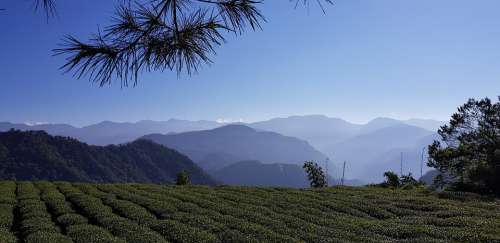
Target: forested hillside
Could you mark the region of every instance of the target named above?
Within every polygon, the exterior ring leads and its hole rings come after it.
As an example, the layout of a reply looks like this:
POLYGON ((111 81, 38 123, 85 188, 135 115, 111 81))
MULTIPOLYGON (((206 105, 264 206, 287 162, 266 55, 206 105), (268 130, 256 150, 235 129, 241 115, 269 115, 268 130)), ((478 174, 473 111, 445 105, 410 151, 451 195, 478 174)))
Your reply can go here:
POLYGON ((224 184, 231 185, 279 187, 304 188, 309 187, 309 182, 303 168, 299 165, 287 164, 264 164, 258 161, 242 161, 230 165, 212 173, 211 174, 218 180, 224 182, 224 184))
POLYGON ((153 183, 172 183, 177 173, 182 170, 187 170, 194 184, 216 184, 213 179, 187 157, 176 151, 146 140, 138 140, 124 145, 92 146, 67 137, 52 136, 42 131, 30 131, 26 132, 13 130, 0 134, 0 179, 25 180, 57 180, 87 182, 130 182, 153 183))

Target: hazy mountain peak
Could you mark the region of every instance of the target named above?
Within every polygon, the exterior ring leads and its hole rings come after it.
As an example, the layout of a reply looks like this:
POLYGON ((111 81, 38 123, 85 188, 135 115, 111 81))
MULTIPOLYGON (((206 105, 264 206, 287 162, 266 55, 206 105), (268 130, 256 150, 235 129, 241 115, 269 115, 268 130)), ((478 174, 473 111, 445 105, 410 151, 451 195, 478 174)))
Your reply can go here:
POLYGON ((265 163, 290 163, 294 164, 301 163, 306 160, 313 160, 322 161, 327 157, 309 145, 306 141, 272 132, 261 132, 247 126, 232 124, 210 130, 186 132, 173 135, 148 135, 143 137, 178 150, 188 155, 196 162, 211 163, 208 157, 213 158, 218 161, 225 160, 229 163, 244 160, 258 160, 265 163))
POLYGON ((213 129, 212 131, 224 131, 241 132, 256 132, 256 130, 246 125, 240 124, 231 124, 227 125, 213 129))
POLYGON ((385 117, 378 117, 371 120, 367 123, 364 125, 391 125, 395 124, 402 123, 401 121, 391 118, 385 117))

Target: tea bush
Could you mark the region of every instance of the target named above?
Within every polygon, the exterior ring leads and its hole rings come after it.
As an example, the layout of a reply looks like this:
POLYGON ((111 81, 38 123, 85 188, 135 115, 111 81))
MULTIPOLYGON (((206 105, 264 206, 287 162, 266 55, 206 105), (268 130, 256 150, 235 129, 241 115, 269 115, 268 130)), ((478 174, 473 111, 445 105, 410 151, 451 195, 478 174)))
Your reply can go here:
POLYGON ((143 184, 87 184, 63 182, 15 182, 5 181, 0 183, 0 242, 11 243, 25 242, 84 243, 106 242, 110 243, 217 242, 368 242, 500 242, 500 203, 498 199, 486 198, 468 193, 434 193, 423 189, 397 190, 375 187, 356 188, 338 187, 315 190, 307 189, 261 188, 225 186, 211 188, 204 186, 166 186, 143 184))

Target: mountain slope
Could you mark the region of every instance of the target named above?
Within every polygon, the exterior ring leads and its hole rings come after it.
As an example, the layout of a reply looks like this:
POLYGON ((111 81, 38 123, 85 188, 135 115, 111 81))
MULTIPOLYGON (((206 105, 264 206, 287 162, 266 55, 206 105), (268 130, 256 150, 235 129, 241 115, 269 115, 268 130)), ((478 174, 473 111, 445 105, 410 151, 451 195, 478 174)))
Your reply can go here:
POLYGON ((312 145, 320 150, 334 144, 344 140, 356 134, 360 128, 360 126, 338 118, 331 118, 320 115, 310 115, 308 116, 293 116, 286 118, 277 118, 266 121, 258 122, 249 124, 249 126, 258 129, 276 132, 287 136, 291 136, 306 140, 312 145))
POLYGON ((309 183, 303 169, 299 165, 283 164, 264 164, 257 161, 241 161, 225 167, 220 170, 213 173, 212 174, 217 180, 229 185, 256 186, 282 187, 303 188, 308 187, 309 183))
POLYGON ((176 174, 183 169, 187 170, 191 177, 193 182, 197 184, 215 184, 213 179, 187 157, 173 150, 146 140, 139 140, 123 145, 113 145, 104 147, 98 146, 91 146, 68 137, 55 137, 41 131, 11 131, 0 134, 0 179, 30 180, 58 180, 88 182, 129 182, 152 183, 172 183, 175 179, 176 174))
POLYGON ((222 155, 226 158, 231 157, 232 163, 244 160, 258 160, 264 163, 277 163, 300 164, 307 160, 324 161, 327 157, 316 150, 305 141, 296 138, 283 136, 277 133, 259 131, 243 125, 229 125, 224 127, 203 131, 199 131, 168 135, 155 134, 144 136, 143 138, 152 140, 157 143, 162 144, 175 149, 187 155, 201 166, 205 168, 199 161, 206 161, 207 156, 222 155))
MULTIPOLYGON (((420 158, 422 147, 419 146, 419 142, 433 134, 432 132, 421 128, 402 124, 396 125, 380 129, 373 132, 357 136, 331 147, 328 151, 331 151, 335 160, 340 161, 347 161, 348 165, 348 178, 357 178, 369 182, 379 182, 382 178, 383 171, 391 170, 395 166, 399 168, 400 153, 403 152, 408 156, 412 156, 420 158)), ((420 164, 420 163, 414 165, 416 166, 420 164)), ((399 172, 399 169, 395 171, 399 172)))
MULTIPOLYGON (((308 141, 313 146, 325 154, 335 157, 333 148, 343 143, 360 136, 378 131, 391 131, 383 129, 399 126, 404 126, 415 127, 430 131, 436 131, 445 122, 427 119, 416 119, 400 120, 389 118, 377 118, 372 120, 365 124, 354 124, 338 118, 333 118, 320 115, 309 115, 307 116, 293 116, 285 118, 277 118, 266 121, 258 122, 249 124, 249 126, 257 129, 276 132, 287 136, 291 136, 308 141)), ((394 134, 386 134, 387 140, 391 140, 394 134)), ((408 139, 418 140, 420 137, 411 137, 412 133, 408 139)), ((378 157, 383 154, 377 154, 378 157)))
POLYGON ((409 147, 415 145, 416 142, 423 138, 432 134, 433 133, 424 129, 407 125, 397 125, 389 127, 383 128, 370 133, 365 134, 354 137, 331 148, 334 154, 341 157, 348 156, 353 156, 358 159, 368 159, 382 152, 401 147, 409 147))
MULTIPOLYGON (((241 161, 227 166, 217 171, 211 173, 211 175, 221 182, 228 185, 248 186, 269 187, 309 188, 310 185, 305 172, 301 165, 287 164, 265 164, 258 161, 241 161)), ((363 185, 364 183, 358 180, 345 180, 345 185, 356 186, 363 185)), ((334 179, 330 174, 328 178, 329 185, 336 185, 340 184, 340 179, 334 179)))

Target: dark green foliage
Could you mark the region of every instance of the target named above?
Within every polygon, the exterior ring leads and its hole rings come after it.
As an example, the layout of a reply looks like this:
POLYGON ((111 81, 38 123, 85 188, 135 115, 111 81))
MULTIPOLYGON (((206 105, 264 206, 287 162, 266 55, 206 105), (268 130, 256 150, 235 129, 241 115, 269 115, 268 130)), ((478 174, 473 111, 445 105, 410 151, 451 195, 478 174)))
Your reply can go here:
POLYGON ((227 185, 258 186, 256 187, 281 187, 304 188, 309 186, 309 182, 303 168, 299 165, 293 164, 267 164, 256 161, 242 161, 226 166, 221 169, 211 173, 216 179, 223 182, 227 185))
POLYGON ((180 171, 182 172, 177 173, 176 184, 177 185, 187 185, 191 184, 190 178, 188 172, 185 170, 180 171))
POLYGON ((391 171, 388 171, 384 173, 384 178, 385 176, 386 180, 385 182, 387 186, 394 187, 398 187, 400 186, 400 182, 399 178, 397 174, 391 171))
POLYGON ((411 189, 415 186, 421 185, 425 185, 422 182, 418 181, 413 177, 411 173, 407 174, 409 175, 402 175, 400 179, 402 187, 405 189, 411 189))
POLYGON ((165 243, 168 242, 162 238, 158 233, 153 231, 147 227, 140 225, 135 222, 125 218, 117 216, 107 216, 99 220, 100 224, 105 228, 115 235, 126 240, 127 242, 132 243, 165 243))
POLYGON ((5 243, 14 243, 18 242, 18 240, 14 233, 9 230, 10 229, 0 228, 0 242, 5 243))
POLYGON ((91 146, 71 138, 51 136, 41 131, 32 131, 24 132, 12 130, 0 134, 0 179, 35 180, 56 180, 86 182, 130 182, 153 183, 174 183, 178 171, 185 170, 190 174, 193 184, 202 184, 215 185, 215 181, 187 157, 173 150, 146 140, 139 140, 125 145, 95 146, 91 146))
POLYGON ((13 182, 0 182, 0 242, 13 243, 17 242, 17 239, 13 232, 11 232, 14 222, 14 210, 16 206, 16 198, 15 194, 16 188, 16 184, 13 182))
POLYGON ((58 230, 53 223, 50 218, 44 217, 32 217, 34 218, 29 218, 22 221, 21 223, 20 230, 22 231, 24 235, 28 235, 37 232, 41 231, 45 232, 56 233, 58 230))
POLYGON ((412 189, 417 186, 421 186, 425 185, 425 183, 420 181, 418 181, 414 178, 410 172, 408 175, 403 175, 400 177, 395 173, 391 171, 388 171, 384 173, 384 177, 386 178, 386 181, 380 184, 374 186, 390 187, 393 188, 412 189))
MULTIPOLYGON (((17 243, 16 234, 20 237, 19 242, 133 243, 152 242, 178 242, 182 243, 199 242, 288 242, 292 243, 315 242, 500 242, 500 203, 497 199, 485 198, 473 193, 451 192, 436 193, 418 188, 411 190, 390 190, 378 187, 362 188, 337 187, 318 189, 258 188, 225 186, 221 187, 193 186, 183 187, 146 184, 85 184, 61 182, 16 183, 4 183, 6 197, 13 197, 12 190, 16 190, 18 201, 14 203, 15 208, 14 227, 0 228, 0 242, 17 243), (60 205, 63 199, 68 203, 72 212, 55 217, 55 212, 50 205, 60 205)), ((408 177, 399 179, 410 185, 414 180, 408 177)))
POLYGON ((54 243, 72 243, 73 241, 67 236, 65 236, 59 233, 55 233, 39 231, 39 232, 34 233, 27 236, 25 242, 28 243, 49 243, 47 242, 54 243))
POLYGON ((66 201, 64 195, 57 190, 56 186, 51 183, 47 182, 39 182, 35 184, 40 191, 40 196, 46 205, 51 214, 57 217, 63 215, 74 213, 74 211, 71 207, 70 203, 66 201))
POLYGON ((153 229, 166 237, 169 241, 174 242, 180 242, 191 243, 204 242, 209 243, 214 242, 218 242, 217 237, 210 233, 200 229, 192 227, 187 226, 171 220, 161 220, 151 228, 153 229))
POLYGON ((156 221, 156 217, 150 213, 143 207, 137 205, 137 204, 124 200, 119 200, 112 198, 107 198, 102 201, 113 208, 114 212, 127 218, 135 221, 140 225, 149 226, 153 225, 156 221))
POLYGON ((57 223, 65 227, 76 225, 78 225, 87 224, 88 222, 87 218, 81 215, 72 213, 68 213, 70 214, 65 214, 57 218, 57 223))
POLYGON ((0 182, 0 230, 2 230, 0 233, 2 235, 7 239, 11 236, 7 233, 13 225, 14 221, 14 209, 16 205, 16 198, 15 194, 16 188, 16 184, 13 182, 0 182))
POLYGON ((12 227, 14 217, 13 213, 15 205, 7 204, 0 204, 0 228, 3 228, 8 229, 11 227, 12 227))
POLYGON ((93 225, 83 224, 81 225, 76 225, 68 227, 67 232, 68 236, 72 238, 75 243, 125 243, 126 241, 120 239, 114 236, 103 228, 93 225))
MULTIPOLYGON (((140 225, 132 220, 118 215, 113 212, 114 206, 118 209, 115 204, 108 201, 113 199, 111 198, 107 199, 106 193, 101 192, 99 191, 91 185, 86 185, 78 184, 76 188, 66 184, 60 185, 61 190, 75 206, 79 208, 86 217, 96 222, 102 227, 106 229, 113 234, 131 243, 165 242, 159 234, 142 225, 140 225), (98 194, 102 199, 102 200, 93 196, 98 194), (106 203, 112 206, 111 207, 104 204, 106 203)), ((131 215, 134 214, 134 212, 130 212, 131 215)))
POLYGON ((449 124, 441 127, 438 132, 441 137, 441 141, 435 141, 429 148, 429 158, 428 166, 435 168, 439 173, 435 178, 435 184, 440 187, 448 187, 452 189, 500 195, 500 102, 493 103, 490 99, 486 98, 481 100, 477 100, 471 99, 462 106, 458 108, 458 112, 452 115, 449 124))
POLYGON ((307 174, 308 178, 310 182, 310 186, 313 188, 317 188, 326 187, 327 185, 326 177, 321 167, 316 163, 312 161, 306 161, 303 166, 307 174))
POLYGON ((17 184, 17 195, 18 203, 17 207, 21 221, 19 223, 19 231, 27 243, 50 242, 61 243, 72 242, 70 238, 60 233, 60 230, 52 220, 52 215, 49 213, 45 203, 40 198, 40 190, 36 188, 34 184, 29 182, 22 182, 17 184))

